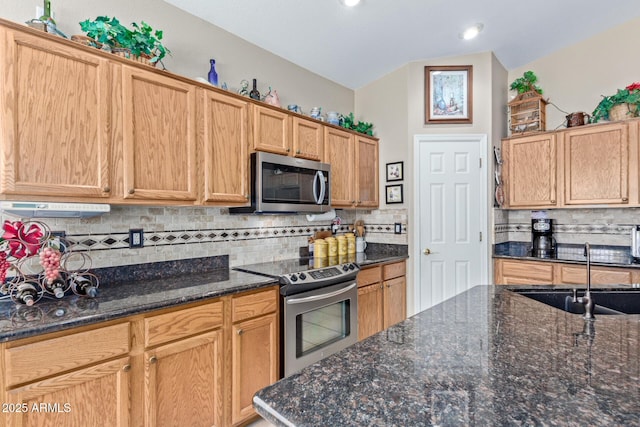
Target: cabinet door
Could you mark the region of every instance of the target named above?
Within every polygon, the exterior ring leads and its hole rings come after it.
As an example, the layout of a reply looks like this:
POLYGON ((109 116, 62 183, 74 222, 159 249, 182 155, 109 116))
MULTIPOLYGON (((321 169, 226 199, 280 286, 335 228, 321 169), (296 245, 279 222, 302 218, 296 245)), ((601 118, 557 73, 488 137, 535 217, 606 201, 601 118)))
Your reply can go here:
POLYGON ((356 188, 357 194, 356 205, 363 207, 378 207, 379 203, 379 186, 378 188, 379 176, 378 141, 360 136, 355 136, 356 160, 356 188))
POLYGON ((253 115, 252 119, 253 135, 253 149, 259 151, 264 151, 283 155, 287 155, 291 152, 290 139, 290 119, 288 113, 256 105, 252 105, 253 115))
POLYGON ((278 353, 279 349, 278 332, 278 317, 276 313, 233 324, 232 332, 232 424, 236 425, 245 420, 255 415, 252 404, 253 395, 259 390, 277 381, 279 376, 278 371, 278 353))
POLYGON ((0 32, 0 61, 3 77, 0 86, 0 106, 3 118, 0 122, 1 177, 0 190, 3 194, 46 196, 63 196, 73 199, 110 197, 111 173, 108 156, 111 124, 111 106, 110 72, 107 60, 47 39, 3 28, 0 32))
POLYGON ((370 285, 358 288, 358 339, 362 340, 382 330, 383 328, 383 296, 382 283, 375 283, 370 285))
POLYGON ((195 154, 196 142, 195 111, 195 86, 148 71, 122 65, 122 85, 123 97, 122 101, 124 190, 124 198, 132 199, 190 201, 196 199, 196 181, 195 154))
POLYGON ((628 204, 629 146, 627 123, 617 123, 613 124, 579 128, 561 133, 564 157, 564 204, 568 205, 589 204, 628 204))
POLYGON ((149 427, 172 426, 210 427, 222 425, 222 330, 218 330, 168 344, 145 352, 145 425, 149 427))
POLYGON ((325 126, 325 136, 324 138, 325 150, 324 161, 331 164, 331 204, 335 207, 352 207, 355 203, 355 156, 354 137, 351 133, 325 126))
POLYGON ((204 166, 204 202, 213 202, 248 203, 248 138, 247 134, 248 118, 248 103, 244 101, 208 90, 199 89, 199 95, 201 109, 199 113, 199 127, 201 131, 201 143, 204 166))
POLYGON ((324 135, 323 125, 317 122, 311 120, 307 120, 299 117, 292 117, 292 131, 293 153, 295 157, 303 158, 318 161, 323 161, 324 135))
POLYGON ((384 329, 406 319, 406 279, 404 275, 384 282, 384 329))
MULTIPOLYGON (((129 425, 130 387, 129 370, 130 372, 129 358, 125 357, 36 382, 7 392, 9 404, 27 410, 23 412, 15 412, 9 415, 7 426, 105 426, 124 427, 129 425)), ((44 358, 41 363, 47 363, 44 358)))
POLYGON ((506 174, 504 178, 507 185, 506 207, 510 208, 529 207, 552 207, 557 205, 556 190, 557 159, 556 152, 556 142, 554 134, 543 134, 526 137, 503 140, 503 158, 505 163, 504 170, 506 174))

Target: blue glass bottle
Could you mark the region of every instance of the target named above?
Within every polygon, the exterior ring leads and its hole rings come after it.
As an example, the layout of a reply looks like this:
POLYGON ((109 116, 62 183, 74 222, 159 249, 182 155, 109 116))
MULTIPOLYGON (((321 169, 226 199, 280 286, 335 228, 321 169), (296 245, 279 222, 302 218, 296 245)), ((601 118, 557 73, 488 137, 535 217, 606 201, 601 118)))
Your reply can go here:
POLYGON ((210 59, 211 66, 210 70, 208 74, 208 82, 215 86, 218 86, 218 75, 215 68, 215 59, 210 59))

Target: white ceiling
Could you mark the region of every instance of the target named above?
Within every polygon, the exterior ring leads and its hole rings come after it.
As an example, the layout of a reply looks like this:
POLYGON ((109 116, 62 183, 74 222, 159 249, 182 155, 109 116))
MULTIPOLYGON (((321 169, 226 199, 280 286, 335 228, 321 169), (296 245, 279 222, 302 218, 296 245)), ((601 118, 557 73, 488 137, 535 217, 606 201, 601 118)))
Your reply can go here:
MULTIPOLYGON (((492 51, 508 70, 525 65, 558 49, 583 40, 598 33, 640 16, 640 0, 363 0, 356 8, 346 8, 337 0, 164 0, 174 5, 302 67, 352 89, 357 89, 410 62, 414 61, 492 51), (484 24, 484 30, 476 39, 469 41, 460 40, 459 35, 465 28, 479 22, 484 24)), ((635 41, 628 41, 632 53, 635 41)))

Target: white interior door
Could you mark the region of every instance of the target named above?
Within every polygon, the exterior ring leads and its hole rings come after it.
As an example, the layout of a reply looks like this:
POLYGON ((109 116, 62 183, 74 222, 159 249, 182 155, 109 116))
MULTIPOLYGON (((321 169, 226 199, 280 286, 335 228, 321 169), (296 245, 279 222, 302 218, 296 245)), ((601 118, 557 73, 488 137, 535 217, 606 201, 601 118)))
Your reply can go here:
POLYGON ((478 284, 487 283, 487 212, 488 206, 486 194, 488 183, 486 169, 486 135, 417 135, 415 139, 416 145, 416 203, 415 220, 416 228, 415 245, 416 287, 415 292, 417 312, 437 304, 478 284))

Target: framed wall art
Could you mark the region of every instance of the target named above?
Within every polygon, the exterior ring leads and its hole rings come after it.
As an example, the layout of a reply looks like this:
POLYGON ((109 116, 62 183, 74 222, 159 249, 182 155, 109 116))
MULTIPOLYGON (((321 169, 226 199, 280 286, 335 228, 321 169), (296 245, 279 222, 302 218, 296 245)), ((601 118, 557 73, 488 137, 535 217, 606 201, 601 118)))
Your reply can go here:
POLYGON ((425 66, 425 124, 472 124, 472 65, 465 66, 425 66))
POLYGON ((387 163, 386 166, 386 182, 397 181, 402 181, 404 176, 403 167, 403 162, 387 163))
POLYGON ((403 203, 403 184, 397 184, 393 185, 386 185, 386 204, 398 204, 403 203))

